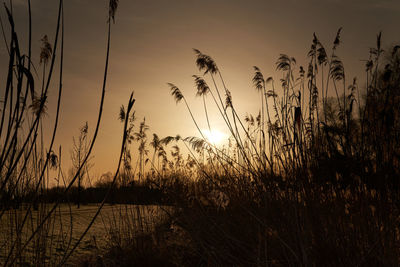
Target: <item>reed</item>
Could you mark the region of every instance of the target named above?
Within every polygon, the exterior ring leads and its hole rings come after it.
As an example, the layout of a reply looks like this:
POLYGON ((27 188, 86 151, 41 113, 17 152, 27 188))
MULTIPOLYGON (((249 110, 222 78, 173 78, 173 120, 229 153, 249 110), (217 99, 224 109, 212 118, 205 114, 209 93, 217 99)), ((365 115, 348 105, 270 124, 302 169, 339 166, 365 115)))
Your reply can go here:
MULTIPOLYGON (((61 211, 60 203, 65 197, 60 198, 50 205, 45 200, 45 195, 49 190, 49 184, 50 174, 57 173, 57 185, 63 190, 62 195, 67 196, 76 180, 80 183, 84 169, 87 165, 99 131, 105 96, 110 47, 111 29, 111 23, 114 19, 118 1, 111 0, 109 4, 108 36, 104 77, 99 108, 97 123, 90 141, 85 143, 85 150, 82 145, 88 134, 87 126, 83 128, 78 147, 79 153, 75 166, 75 171, 70 181, 66 182, 61 166, 61 147, 55 152, 54 144, 61 111, 61 102, 63 87, 64 33, 64 2, 60 0, 58 4, 58 12, 53 44, 49 44, 51 37, 45 35, 42 39, 42 45, 39 63, 42 67, 42 77, 37 79, 35 64, 32 60, 32 25, 30 0, 28 2, 29 26, 27 55, 20 46, 19 36, 15 29, 13 14, 12 1, 4 7, 10 28, 10 34, 8 39, 3 29, 3 38, 8 45, 8 70, 1 110, 0 135, 0 196, 1 200, 0 215, 0 220, 5 233, 1 240, 1 264, 6 266, 23 265, 32 265, 39 266, 64 264, 75 250, 90 227, 92 223, 87 226, 86 230, 76 242, 72 238, 74 230, 72 223, 73 219, 70 205, 69 214, 61 211), (58 97, 56 104, 55 121, 47 147, 43 138, 43 122, 46 118, 47 105, 51 82, 57 82, 58 97), (70 216, 70 224, 64 222, 70 216)), ((128 115, 132 108, 134 101, 131 95, 128 105, 128 115)), ((93 222, 104 204, 99 207, 92 220, 93 222)), ((124 133, 124 143, 126 138, 124 133)))
MULTIPOLYGON (((219 147, 206 139, 198 126, 199 122, 181 90, 173 84, 169 84, 173 96, 177 102, 183 101, 201 137, 168 136, 161 139, 155 134, 151 144, 154 149, 153 157, 145 159, 152 165, 142 182, 162 192, 164 198, 161 203, 171 205, 172 212, 166 208, 167 219, 161 222, 142 217, 157 226, 149 230, 141 224, 125 224, 123 231, 115 222, 110 229, 116 234, 108 251, 100 261, 88 261, 96 265, 128 264, 159 264, 184 266, 197 265, 220 266, 278 266, 397 265, 400 255, 396 245, 399 241, 398 211, 399 151, 398 140, 400 129, 398 110, 400 61, 399 46, 395 46, 382 59, 381 34, 377 35, 377 46, 371 50, 370 59, 366 64, 366 88, 361 89, 357 84, 357 78, 347 85, 344 66, 336 51, 340 43, 340 28, 334 39, 330 56, 314 33, 308 57, 308 67, 297 66, 295 58, 281 54, 276 63, 276 69, 283 75, 277 88, 272 78, 265 79, 259 67, 254 67, 253 85, 260 95, 261 104, 258 115, 247 114, 242 121, 234 105, 233 96, 226 88, 219 69, 211 57, 195 49, 196 63, 203 76, 193 75, 197 95, 202 97, 205 120, 209 130, 213 130, 207 112, 207 100, 217 107, 231 134, 228 145, 219 147), (179 146, 184 146, 189 152, 186 160, 179 146), (162 167, 155 163, 155 154, 162 159, 162 167), (166 152, 169 145, 171 150, 170 158, 166 152), (211 80, 212 88, 208 86, 207 78, 211 80), (225 92, 225 102, 220 91, 225 92), (145 235, 131 234, 138 231, 145 235), (121 243, 127 234, 131 236, 121 243), (212 99, 204 98, 209 93, 212 99)), ((113 218, 118 223, 125 215, 121 214, 113 218)))
MULTIPOLYGON (((315 34, 308 55, 309 61, 307 71, 292 57, 281 54, 276 63, 276 70, 283 73, 278 94, 272 78, 265 79, 260 69, 256 66, 253 82, 261 100, 259 115, 246 115, 243 123, 234 105, 233 96, 225 87, 221 72, 212 58, 195 49, 196 65, 210 78, 215 90, 210 89, 205 78, 194 74, 198 95, 203 96, 208 93, 212 95, 212 104, 216 105, 231 134, 230 147, 219 148, 202 137, 166 138, 164 142, 179 141, 189 148, 197 170, 190 174, 194 182, 188 182, 186 173, 172 164, 169 173, 174 177, 178 176, 186 185, 184 191, 166 187, 165 191, 173 198, 180 211, 173 219, 191 239, 187 249, 196 251, 195 260, 210 265, 306 265, 351 265, 378 264, 389 265, 398 263, 399 252, 395 244, 399 241, 398 228, 395 221, 399 211, 395 204, 398 198, 399 162, 398 153, 399 115, 395 108, 399 99, 399 45, 386 53, 386 59, 382 59, 381 34, 377 35, 377 46, 373 48, 366 66, 367 88, 361 91, 356 78, 348 85, 344 65, 337 53, 342 29, 338 29, 330 56, 315 34), (221 84, 226 95, 225 104, 217 84, 221 84)), ((174 98, 185 99, 183 93, 172 85, 174 98)), ((184 101, 196 126, 200 131, 189 104, 184 101)), ((211 129, 204 98, 203 103, 207 125, 211 129)))

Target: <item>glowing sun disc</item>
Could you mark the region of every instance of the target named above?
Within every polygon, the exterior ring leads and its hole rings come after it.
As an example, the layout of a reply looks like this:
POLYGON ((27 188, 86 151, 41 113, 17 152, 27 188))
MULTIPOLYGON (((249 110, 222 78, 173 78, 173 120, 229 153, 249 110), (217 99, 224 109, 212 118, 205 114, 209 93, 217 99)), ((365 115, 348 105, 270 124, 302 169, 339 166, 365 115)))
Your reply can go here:
POLYGON ((212 144, 219 144, 223 142, 226 139, 226 135, 223 133, 217 130, 211 130, 211 132, 208 130, 203 130, 203 133, 208 142, 209 142, 212 144))

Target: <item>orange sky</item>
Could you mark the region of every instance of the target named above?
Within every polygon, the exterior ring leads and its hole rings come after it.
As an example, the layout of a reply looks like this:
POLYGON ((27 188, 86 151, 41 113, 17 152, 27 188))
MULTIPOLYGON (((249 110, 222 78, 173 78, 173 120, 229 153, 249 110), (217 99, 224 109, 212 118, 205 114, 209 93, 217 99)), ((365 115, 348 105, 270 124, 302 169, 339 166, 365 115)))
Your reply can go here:
MULTIPOLYGON (((191 76, 199 73, 194 63, 193 47, 213 57, 221 70, 239 112, 244 118, 245 112, 256 114, 258 105, 258 95, 252 85, 253 65, 260 67, 265 77, 278 75, 275 71, 275 62, 281 52, 297 58, 299 65, 307 65, 306 56, 312 40, 312 33, 316 32, 320 40, 329 48, 339 27, 343 27, 342 42, 338 52, 343 61, 348 77, 357 75, 362 82, 364 66, 363 59, 367 59, 369 48, 375 45, 376 34, 382 29, 384 45, 399 43, 400 3, 396 0, 359 0, 355 1, 335 0, 320 1, 314 0, 262 1, 240 0, 146 0, 136 1, 120 0, 116 16, 116 22, 113 26, 109 74, 103 119, 96 146, 93 152, 93 175, 115 170, 122 136, 122 125, 117 119, 120 105, 127 103, 131 90, 135 91, 136 102, 134 106, 138 119, 137 126, 145 115, 149 127, 149 140, 155 131, 160 137, 179 134, 183 136, 197 135, 195 128, 184 106, 176 105, 169 93, 167 82, 172 82, 180 88, 193 108, 201 126, 206 127, 201 100, 195 98, 196 90, 191 76)), ((69 166, 72 137, 78 135, 79 129, 85 122, 89 121, 89 130, 93 130, 98 110, 104 66, 106 42, 107 0, 67 0, 65 4, 65 61, 61 121, 55 146, 63 145, 63 165, 69 166)), ((57 12, 57 0, 32 0, 34 62, 38 65, 40 39, 46 33, 51 43, 54 39, 55 23, 57 12)), ((27 15, 25 0, 14 0, 13 10, 22 45, 26 47, 27 15)), ((4 42, 0 41, 0 81, 2 85, 0 92, 3 96, 7 52, 4 42)), ((54 119, 54 111, 57 93, 54 87, 50 94, 47 120, 50 126, 54 119)), ((215 112, 211 117, 211 126, 225 131, 215 112)), ((2 7, 0 13, 4 25, 8 22, 2 7)))

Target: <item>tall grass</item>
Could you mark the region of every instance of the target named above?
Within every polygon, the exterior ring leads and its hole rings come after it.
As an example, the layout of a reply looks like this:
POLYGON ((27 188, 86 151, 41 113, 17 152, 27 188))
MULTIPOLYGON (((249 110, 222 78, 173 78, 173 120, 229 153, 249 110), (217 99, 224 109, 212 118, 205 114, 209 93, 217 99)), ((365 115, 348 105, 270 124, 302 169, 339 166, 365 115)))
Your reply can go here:
POLYGON ((366 88, 358 86, 357 79, 348 79, 337 49, 341 43, 341 28, 335 35, 332 51, 327 51, 314 33, 309 52, 307 67, 298 66, 295 58, 281 53, 275 65, 282 78, 278 81, 265 77, 260 68, 254 66, 253 87, 260 96, 259 114, 248 114, 243 118, 216 62, 209 56, 195 49, 195 63, 201 73, 193 76, 196 94, 203 100, 204 118, 211 133, 208 105, 215 105, 230 134, 229 143, 221 147, 206 139, 199 126, 199 122, 183 92, 173 83, 168 84, 175 101, 184 103, 200 137, 168 136, 160 139, 155 133, 149 143, 145 118, 139 125, 138 131, 134 133, 133 93, 126 108, 121 106, 119 118, 123 124, 123 139, 117 168, 109 181, 105 197, 79 237, 73 241, 72 209, 68 207, 71 221, 66 225, 60 207, 61 198, 49 207, 42 198, 49 185, 50 173, 56 172, 65 197, 75 182, 79 183, 100 129, 107 78, 111 38, 111 27, 118 4, 116 0, 109 1, 106 60, 97 124, 85 152, 80 150, 73 178, 67 184, 61 166, 61 151, 53 148, 61 105, 63 79, 64 33, 63 1, 60 0, 54 42, 50 45, 48 36, 43 37, 41 55, 42 79, 35 78, 31 52, 31 14, 28 0, 29 17, 28 56, 22 52, 13 19, 12 8, 5 7, 10 27, 8 72, 1 110, 0 133, 0 222, 7 226, 6 239, 2 243, 1 263, 5 265, 65 265, 95 221, 114 187, 147 186, 162 193, 161 209, 166 218, 158 219, 147 214, 144 207, 119 207, 109 220, 109 250, 102 257, 86 260, 82 264, 107 265, 151 264, 178 265, 245 266, 398 265, 400 236, 398 203, 400 149, 398 140, 400 136, 399 92, 400 78, 400 48, 396 46, 385 52, 382 48, 380 32, 366 62, 366 88), (50 84, 54 80, 59 52, 58 93, 56 117, 49 145, 45 146, 43 138, 43 124, 50 84), (130 145, 138 141, 138 162, 133 166, 130 145), (181 145, 190 152, 185 158, 181 145), (170 157, 166 149, 172 144, 170 157), (153 147, 152 151, 147 149, 148 143, 153 147), (138 182, 133 181, 138 172, 138 182), (55 238, 55 232, 63 233, 55 238))
MULTIPOLYGON (((355 77, 349 84, 343 64, 337 52, 340 42, 341 28, 334 38, 332 50, 328 52, 315 34, 308 52, 308 67, 297 66, 295 58, 281 53, 276 63, 276 69, 282 76, 277 87, 273 77, 265 78, 260 68, 254 67, 253 85, 260 96, 261 103, 258 115, 248 114, 242 119, 217 65, 211 57, 195 49, 196 64, 203 75, 193 75, 197 95, 202 97, 205 120, 211 132, 212 128, 209 120, 205 95, 211 94, 211 104, 216 106, 230 133, 229 144, 221 147, 207 140, 204 136, 191 106, 178 86, 169 83, 171 94, 177 102, 183 101, 201 137, 168 136, 163 138, 154 135, 151 145, 154 149, 153 157, 143 160, 151 165, 144 181, 164 193, 164 203, 173 204, 172 212, 167 212, 169 219, 155 228, 143 231, 144 235, 128 234, 145 228, 141 225, 124 224, 124 230, 115 223, 111 228, 117 234, 103 258, 92 263, 100 266, 118 264, 197 266, 365 266, 397 266, 400 259, 399 243, 400 239, 398 199, 400 118, 399 114, 400 56, 399 45, 386 52, 381 48, 381 33, 377 37, 376 47, 371 48, 369 58, 366 62, 366 87, 360 87, 355 77), (186 160, 179 146, 185 146, 189 152, 186 160), (166 151, 169 144, 173 144, 170 158, 166 151), (128 239, 122 245, 121 238, 129 235, 128 239)), ((142 156, 146 148, 142 146, 137 153, 142 156)))
MULTIPOLYGON (((234 98, 226 86, 221 72, 211 57, 195 49, 196 64, 203 75, 193 75, 198 95, 212 94, 211 101, 217 108, 231 134, 229 146, 219 147, 205 139, 194 114, 182 91, 175 85, 170 83, 171 94, 177 102, 183 100, 201 137, 167 137, 159 142, 164 145, 175 141, 187 147, 193 164, 186 164, 184 160, 176 158, 179 154, 175 145, 167 172, 159 172, 156 184, 172 198, 179 211, 173 218, 174 224, 180 226, 188 240, 184 249, 191 256, 180 264, 261 266, 278 265, 292 266, 337 265, 396 265, 399 261, 399 245, 398 209, 400 116, 398 112, 400 60, 399 45, 384 53, 381 43, 381 32, 377 37, 376 47, 372 48, 366 66, 366 88, 360 88, 356 78, 349 80, 337 51, 341 41, 341 28, 334 38, 332 51, 328 52, 314 33, 308 56, 308 67, 297 66, 295 58, 281 53, 276 63, 276 70, 282 74, 278 88, 273 78, 265 78, 259 67, 254 67, 254 87, 260 94, 261 103, 258 116, 248 115, 243 120, 234 104, 234 98)), ((210 129, 206 103, 204 98, 205 119, 210 129)))
MULTIPOLYGON (((95 220, 104 204, 104 200, 99 207, 86 229, 76 242, 72 240, 73 231, 71 207, 69 208, 70 223, 66 225, 60 207, 61 198, 51 205, 44 203, 43 195, 49 188, 50 174, 57 173, 57 185, 63 186, 63 195, 67 194, 77 179, 80 183, 81 174, 92 152, 100 126, 105 96, 111 36, 111 23, 114 19, 118 1, 114 0, 109 1, 109 6, 106 55, 104 77, 101 93, 97 123, 93 135, 75 166, 75 172, 70 182, 65 181, 61 165, 61 146, 58 154, 53 147, 58 127, 63 85, 64 35, 64 2, 60 0, 58 4, 58 13, 53 45, 49 43, 49 38, 46 34, 42 39, 42 45, 40 57, 40 63, 42 67, 42 77, 40 81, 33 71, 37 69, 32 59, 32 33, 31 4, 28 0, 29 25, 28 42, 28 54, 24 54, 23 50, 20 46, 19 36, 15 29, 15 25, 12 10, 12 0, 9 6, 4 5, 10 28, 9 39, 3 30, 3 35, 5 42, 9 42, 8 51, 8 70, 1 110, 0 135, 0 221, 3 229, 6 233, 1 241, 1 264, 7 265, 31 265, 38 266, 64 264, 75 250, 95 220), (56 115, 50 140, 43 140, 43 125, 51 83, 58 81, 58 93, 56 115), (56 60, 58 60, 58 77, 56 77, 56 60), (48 147, 44 142, 49 141, 48 147)), ((132 94, 128 104, 127 115, 131 112, 134 101, 132 94)), ((126 119, 122 147, 125 148, 127 119, 126 119)), ((115 182, 119 168, 119 164, 113 180, 115 182)))

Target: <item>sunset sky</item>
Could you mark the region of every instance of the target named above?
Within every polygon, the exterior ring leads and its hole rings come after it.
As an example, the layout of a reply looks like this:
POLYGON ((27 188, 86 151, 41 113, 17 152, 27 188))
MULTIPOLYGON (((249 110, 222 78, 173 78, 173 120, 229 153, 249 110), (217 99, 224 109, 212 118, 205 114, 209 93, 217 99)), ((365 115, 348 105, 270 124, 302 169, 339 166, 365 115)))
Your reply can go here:
MULTIPOLYGON (((145 117, 150 129, 148 133, 149 143, 153 132, 161 137, 179 134, 183 136, 198 135, 184 105, 176 104, 170 93, 167 83, 172 82, 180 88, 193 108, 201 126, 207 128, 201 99, 197 98, 192 75, 200 73, 195 64, 195 58, 192 48, 196 48, 209 55, 216 61, 233 96, 233 101, 242 117, 247 113, 256 114, 259 101, 258 95, 252 84, 253 66, 258 66, 266 76, 280 77, 275 70, 275 63, 280 54, 284 53, 297 59, 298 65, 307 66, 307 55, 314 31, 329 50, 339 27, 344 27, 341 37, 342 43, 337 53, 344 62, 347 77, 358 76, 359 85, 363 86, 364 59, 368 59, 369 48, 375 46, 377 32, 382 31, 384 49, 400 42, 400 2, 396 0, 302 0, 273 1, 249 0, 145 0, 137 1, 120 0, 112 30, 109 73, 103 119, 101 128, 93 154, 93 175, 115 170, 122 137, 122 124, 117 120, 120 105, 126 105, 132 90, 136 99, 134 107, 137 117, 136 126, 145 117)), ((108 1, 90 0, 67 0, 65 4, 65 58, 61 121, 56 141, 56 147, 63 146, 63 163, 68 169, 73 136, 78 136, 80 127, 88 120, 89 134, 93 134, 100 98, 106 48, 108 1)), ((39 62, 41 39, 47 33, 51 44, 54 40, 58 2, 53 0, 32 0, 33 34, 33 61, 41 77, 39 62)), ((27 0, 14 0, 13 10, 22 48, 27 46, 27 0)), ((7 52, 4 41, 0 41, 0 94, 2 98, 5 82, 5 73, 7 66, 7 52)), ((57 92, 54 86, 50 93, 47 125, 53 124, 57 92)), ((218 113, 210 114, 212 127, 222 132, 226 131, 218 117, 218 113)), ((9 39, 9 29, 3 5, 0 14, 9 39)))

